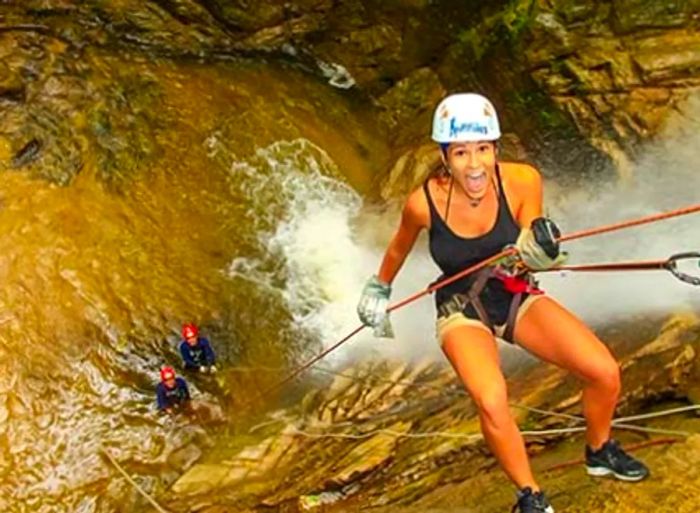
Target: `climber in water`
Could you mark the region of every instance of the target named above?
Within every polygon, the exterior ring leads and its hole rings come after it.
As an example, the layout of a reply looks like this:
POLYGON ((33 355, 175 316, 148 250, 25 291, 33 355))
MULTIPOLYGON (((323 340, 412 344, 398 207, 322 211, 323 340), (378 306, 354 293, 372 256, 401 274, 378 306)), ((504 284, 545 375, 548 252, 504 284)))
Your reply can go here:
POLYGON ((191 399, 188 387, 186 382, 182 377, 177 377, 173 368, 166 366, 161 369, 160 374, 161 379, 156 388, 158 410, 172 415, 178 411, 189 411, 191 407, 191 399))
POLYGON ((179 346, 180 351, 184 364, 185 370, 196 371, 203 373, 214 373, 218 370, 215 365, 215 354, 207 338, 200 337, 198 328, 195 324, 189 323, 183 326, 182 331, 183 339, 179 346))
POLYGON ((219 405, 211 401, 201 400, 192 400, 187 383, 182 377, 177 377, 173 367, 164 366, 160 372, 161 380, 156 387, 157 403, 159 410, 172 416, 181 412, 186 414, 189 418, 194 419, 201 423, 212 424, 224 424, 227 420, 225 414, 219 405))
POLYGON ((537 287, 528 271, 549 269, 565 259, 557 240, 560 234, 555 222, 543 216, 542 180, 538 171, 529 165, 498 160, 499 121, 492 103, 480 94, 454 94, 443 99, 434 113, 432 139, 440 145, 441 165, 407 199, 398 228, 388 246, 377 275, 367 280, 357 310, 363 323, 374 328, 376 336, 392 336, 387 308, 393 282, 422 229, 428 230, 430 253, 446 279, 514 244, 518 257, 463 277, 436 291, 437 331, 443 351, 478 408, 483 437, 504 471, 517 488, 517 508, 521 513, 554 512, 533 476, 523 438, 509 409, 505 379, 500 367, 496 336, 519 345, 536 356, 570 371, 583 382, 583 412, 587 422, 585 460, 588 473, 594 476, 610 475, 625 481, 639 481, 650 475, 646 466, 625 452, 611 436, 611 423, 620 390, 620 368, 608 349, 582 321, 537 287))

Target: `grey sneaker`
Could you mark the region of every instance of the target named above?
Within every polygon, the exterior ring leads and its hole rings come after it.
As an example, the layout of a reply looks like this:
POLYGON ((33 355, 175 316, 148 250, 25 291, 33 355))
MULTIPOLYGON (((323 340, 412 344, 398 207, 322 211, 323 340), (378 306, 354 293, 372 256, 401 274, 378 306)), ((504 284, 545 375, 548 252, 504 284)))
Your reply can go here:
POLYGON ((533 492, 529 486, 517 492, 517 502, 512 508, 511 513, 554 513, 554 509, 552 508, 543 492, 533 492))
POLYGON ((650 475, 649 469, 642 463, 626 453, 619 445, 616 441, 611 439, 606 442, 599 450, 595 451, 586 445, 585 456, 587 473, 592 476, 600 477, 611 475, 620 480, 631 482, 640 481, 644 479, 650 475))

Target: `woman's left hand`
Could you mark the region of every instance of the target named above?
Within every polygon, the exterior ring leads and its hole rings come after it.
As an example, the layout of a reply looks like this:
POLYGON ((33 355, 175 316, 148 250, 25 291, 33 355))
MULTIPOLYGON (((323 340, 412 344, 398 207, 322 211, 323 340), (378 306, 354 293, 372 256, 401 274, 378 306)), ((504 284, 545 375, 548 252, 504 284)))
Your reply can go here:
POLYGON ((516 242, 516 247, 523 263, 532 270, 546 270, 561 264, 567 259, 568 255, 566 252, 561 252, 558 240, 561 234, 559 229, 553 221, 547 218, 539 217, 532 221, 530 228, 523 228, 516 242))

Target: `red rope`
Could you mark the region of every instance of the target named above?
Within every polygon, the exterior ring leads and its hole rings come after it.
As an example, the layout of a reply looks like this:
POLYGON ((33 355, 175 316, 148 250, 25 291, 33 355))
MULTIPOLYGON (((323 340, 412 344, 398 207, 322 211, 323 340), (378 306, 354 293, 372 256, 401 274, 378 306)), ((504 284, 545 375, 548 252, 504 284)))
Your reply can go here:
MULTIPOLYGON (((560 237, 559 242, 569 241, 582 238, 658 221, 674 217, 685 215, 696 212, 700 212, 700 204, 630 220, 571 233, 560 237)), ((452 276, 442 280, 425 289, 389 306, 387 311, 391 312, 409 304, 424 296, 506 257, 514 255, 517 251, 514 247, 510 247, 472 266, 467 268, 452 276)), ((309 368, 318 361, 339 347, 365 328, 364 324, 360 325, 342 339, 296 369, 282 380, 262 392, 263 397, 291 380, 309 368)))
POLYGON ((700 204, 694 205, 666 212, 655 214, 632 220, 606 225, 600 227, 583 230, 565 235, 559 238, 560 242, 568 241, 627 228, 640 225, 697 212, 700 212, 700 204))
POLYGON ((514 246, 496 254, 472 266, 467 268, 452 276, 436 283, 433 285, 406 298, 389 306, 387 310, 389 312, 396 310, 416 300, 441 288, 479 270, 491 264, 504 258, 515 254, 517 251, 514 246))
POLYGON ((619 262, 613 263, 588 264, 570 265, 563 265, 544 270, 539 270, 536 272, 576 271, 584 271, 588 272, 605 271, 623 271, 646 270, 665 270, 669 260, 649 260, 647 261, 619 262))
POLYGON ((264 397, 268 394, 294 378, 343 344, 366 327, 365 325, 360 325, 351 332, 336 343, 320 353, 310 360, 295 370, 282 380, 260 393, 264 397))

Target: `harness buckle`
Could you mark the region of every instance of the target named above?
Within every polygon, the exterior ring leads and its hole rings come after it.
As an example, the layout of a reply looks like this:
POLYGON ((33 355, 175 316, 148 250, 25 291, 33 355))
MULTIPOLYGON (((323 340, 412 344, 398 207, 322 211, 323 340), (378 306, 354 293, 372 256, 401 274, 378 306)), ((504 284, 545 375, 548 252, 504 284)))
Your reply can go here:
POLYGON ((466 295, 461 293, 457 293, 453 295, 438 308, 439 312, 439 317, 443 317, 445 318, 455 313, 461 312, 467 304, 468 299, 466 295))

